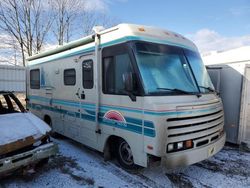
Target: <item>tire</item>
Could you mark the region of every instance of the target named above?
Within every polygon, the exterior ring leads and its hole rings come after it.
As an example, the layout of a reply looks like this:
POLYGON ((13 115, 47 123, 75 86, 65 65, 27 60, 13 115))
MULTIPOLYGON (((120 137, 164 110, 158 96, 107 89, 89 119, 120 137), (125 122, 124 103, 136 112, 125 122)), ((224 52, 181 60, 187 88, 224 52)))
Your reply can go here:
POLYGON ((48 124, 51 129, 50 134, 51 137, 56 138, 59 136, 58 133, 57 133, 54 131, 53 130, 52 122, 50 118, 44 118, 44 122, 48 124))
POLYGON ((119 163, 123 168, 131 170, 136 168, 136 164, 135 166, 132 153, 132 151, 129 145, 125 140, 121 139, 120 139, 118 143, 116 151, 117 155, 117 158, 119 163))

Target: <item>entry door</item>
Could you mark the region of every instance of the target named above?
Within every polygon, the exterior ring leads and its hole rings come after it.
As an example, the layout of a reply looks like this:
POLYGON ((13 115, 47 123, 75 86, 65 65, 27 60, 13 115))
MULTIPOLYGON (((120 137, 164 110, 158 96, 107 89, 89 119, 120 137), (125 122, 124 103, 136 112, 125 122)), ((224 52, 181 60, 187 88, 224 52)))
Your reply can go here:
POLYGON ((96 147, 97 137, 96 139, 97 134, 95 132, 96 127, 95 120, 95 111, 96 91, 94 85, 94 64, 93 55, 88 55, 90 56, 84 56, 84 58, 81 58, 81 62, 79 62, 79 70, 81 70, 81 75, 79 79, 81 79, 79 87, 77 94, 79 99, 80 105, 80 125, 79 123, 80 131, 80 137, 79 139, 82 143, 87 145, 91 147, 96 147))

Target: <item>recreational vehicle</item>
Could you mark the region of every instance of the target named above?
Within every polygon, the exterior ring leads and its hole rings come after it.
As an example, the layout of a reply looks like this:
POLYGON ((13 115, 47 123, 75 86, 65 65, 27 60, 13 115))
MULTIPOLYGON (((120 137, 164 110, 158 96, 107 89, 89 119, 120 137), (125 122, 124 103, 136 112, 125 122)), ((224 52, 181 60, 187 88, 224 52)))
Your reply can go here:
POLYGON ((28 58, 27 85, 27 102, 30 110, 50 125, 55 133, 61 134, 104 153, 104 158, 117 157, 122 167, 132 168, 136 165, 146 167, 156 161, 167 168, 172 168, 189 165, 208 158, 221 150, 225 142, 225 134, 223 129, 224 121, 223 109, 220 97, 216 93, 196 47, 193 43, 181 35, 176 33, 152 27, 129 24, 121 24, 110 29, 102 30, 96 26, 94 34, 49 51, 38 54, 28 58))

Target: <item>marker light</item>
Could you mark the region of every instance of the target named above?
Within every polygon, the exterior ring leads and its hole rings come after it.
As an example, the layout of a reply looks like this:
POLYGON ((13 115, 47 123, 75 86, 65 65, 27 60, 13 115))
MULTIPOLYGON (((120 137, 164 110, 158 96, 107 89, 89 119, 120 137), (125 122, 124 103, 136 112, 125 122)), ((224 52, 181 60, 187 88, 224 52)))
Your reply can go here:
POLYGON ((145 29, 143 28, 138 28, 139 31, 144 32, 145 32, 145 29))
POLYGON ((149 145, 147 145, 147 147, 149 150, 153 150, 153 146, 149 145))

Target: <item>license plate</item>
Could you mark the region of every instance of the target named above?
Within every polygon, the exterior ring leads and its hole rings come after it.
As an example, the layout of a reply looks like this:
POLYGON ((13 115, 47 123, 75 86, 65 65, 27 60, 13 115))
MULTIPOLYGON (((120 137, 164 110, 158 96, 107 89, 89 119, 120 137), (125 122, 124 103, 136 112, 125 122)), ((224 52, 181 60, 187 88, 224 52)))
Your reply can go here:
POLYGON ((209 157, 215 154, 215 147, 210 147, 208 150, 208 157, 209 157))

